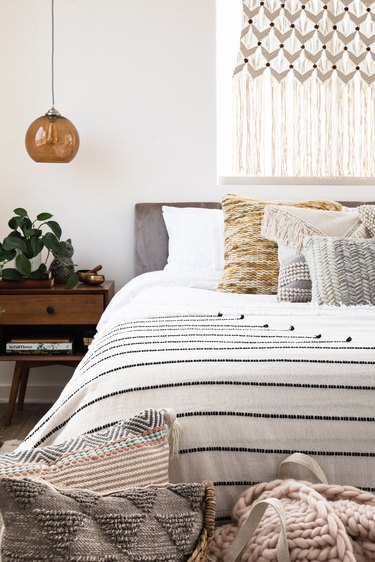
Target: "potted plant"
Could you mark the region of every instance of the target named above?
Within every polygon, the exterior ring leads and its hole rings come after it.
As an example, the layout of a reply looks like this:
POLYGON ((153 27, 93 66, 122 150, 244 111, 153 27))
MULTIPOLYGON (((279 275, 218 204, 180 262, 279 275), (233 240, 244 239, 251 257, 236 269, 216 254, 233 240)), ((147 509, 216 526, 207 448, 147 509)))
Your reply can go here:
POLYGON ((67 243, 61 240, 62 229, 56 220, 52 220, 53 214, 45 212, 38 214, 35 220, 31 220, 26 209, 18 208, 13 211, 15 215, 8 222, 11 231, 0 244, 0 276, 5 280, 42 279, 46 276, 48 269, 47 264, 50 257, 59 258, 70 272, 65 288, 73 288, 78 281, 78 277, 74 270, 74 265, 70 258, 67 243), (14 260, 14 267, 3 267, 9 262, 14 260))

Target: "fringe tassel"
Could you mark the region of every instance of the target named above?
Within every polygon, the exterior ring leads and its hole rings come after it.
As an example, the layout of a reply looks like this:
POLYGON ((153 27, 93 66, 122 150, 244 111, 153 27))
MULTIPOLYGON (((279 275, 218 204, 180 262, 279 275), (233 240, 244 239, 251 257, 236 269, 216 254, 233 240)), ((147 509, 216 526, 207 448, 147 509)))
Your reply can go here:
POLYGON ((171 409, 164 408, 160 410, 164 417, 165 422, 168 427, 168 438, 170 450, 170 458, 178 457, 179 451, 179 444, 180 436, 182 428, 177 418, 175 411, 171 409))
POLYGON ((354 104, 355 87, 354 80, 352 80, 347 84, 348 92, 348 128, 349 132, 348 139, 348 175, 355 176, 355 102, 354 104))
POLYGON ((327 81, 320 83, 315 72, 302 84, 291 71, 279 82, 268 71, 254 78, 239 73, 234 79, 235 152, 234 161, 237 172, 253 176, 274 176, 278 177, 296 176, 341 177, 350 176, 373 177, 375 173, 375 160, 374 156, 375 142, 375 83, 368 85, 357 72, 353 79, 344 84, 335 72, 327 81))
POLYGON ((332 80, 328 79, 324 84, 324 91, 325 95, 324 104, 324 114, 325 134, 324 153, 323 176, 329 176, 330 174, 332 158, 332 80))
POLYGON ((348 131, 347 126, 347 112, 346 110, 348 101, 347 92, 347 87, 338 79, 336 86, 336 95, 337 121, 337 150, 336 154, 337 172, 339 176, 344 176, 347 165, 347 135, 348 131))
MULTIPOLYGON (((369 164, 370 164, 369 157, 370 140, 369 135, 369 123, 370 121, 368 113, 368 100, 367 96, 369 89, 368 85, 363 81, 361 81, 360 86, 360 167, 361 171, 365 176, 369 177, 370 173, 369 164)), ((371 108, 372 112, 375 108, 371 108)))
POLYGON ((283 209, 270 205, 266 205, 264 212, 264 216, 261 228, 261 235, 270 240, 295 248, 299 254, 303 251, 304 237, 318 235, 315 229, 311 228, 298 218, 292 215, 283 209))
POLYGON ((280 160, 280 164, 281 176, 287 176, 288 170, 287 166, 288 164, 288 113, 287 109, 288 105, 287 94, 287 77, 279 83, 279 89, 281 112, 281 122, 280 126, 281 130, 281 150, 279 156, 280 160))
POLYGON ((301 130, 300 128, 301 124, 300 103, 299 96, 301 83, 293 77, 293 140, 294 138, 293 147, 293 176, 300 176, 301 142, 301 130))
POLYGON ((243 129, 245 120, 244 117, 244 112, 246 111, 247 103, 245 99, 243 99, 241 82, 243 79, 241 74, 237 74, 233 80, 233 109, 234 121, 233 126, 234 128, 233 133, 235 141, 234 146, 233 157, 234 169, 238 171, 242 170, 243 138, 243 129))
POLYGON ((370 172, 369 177, 375 177, 375 160, 374 156, 375 138, 375 110, 374 112, 375 104, 375 83, 373 82, 369 88, 369 100, 370 98, 369 107, 370 109, 368 117, 371 123, 371 133, 369 145, 370 172))
POLYGON ((281 127, 280 127, 282 119, 280 118, 281 114, 280 97, 280 84, 271 77, 271 85, 272 107, 272 126, 271 130, 272 144, 272 163, 271 161, 272 169, 272 176, 280 176, 281 172, 279 165, 282 151, 281 136, 280 132, 281 127))
POLYGON ((325 131, 324 114, 324 84, 317 82, 317 90, 316 88, 317 100, 316 112, 317 118, 315 123, 316 129, 317 150, 316 169, 316 174, 319 178, 324 175, 323 164, 323 159, 322 155, 324 154, 325 131))
POLYGON ((305 114, 306 118, 304 139, 305 161, 305 166, 304 168, 306 176, 313 176, 312 163, 312 149, 314 145, 313 141, 312 126, 312 99, 313 93, 314 83, 311 79, 309 82, 304 84, 304 93, 303 106, 305 109, 305 114))

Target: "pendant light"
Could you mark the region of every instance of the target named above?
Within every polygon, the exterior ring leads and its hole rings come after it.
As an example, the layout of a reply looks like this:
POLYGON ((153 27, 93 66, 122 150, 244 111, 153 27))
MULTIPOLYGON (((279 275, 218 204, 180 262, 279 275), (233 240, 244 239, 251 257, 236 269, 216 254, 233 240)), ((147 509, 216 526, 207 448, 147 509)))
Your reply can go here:
POLYGON ((41 116, 31 123, 26 133, 25 140, 26 149, 30 157, 36 162, 53 163, 69 163, 76 155, 79 148, 79 135, 77 130, 73 123, 61 115, 55 107, 54 76, 54 38, 55 34, 54 15, 54 0, 51 0, 52 34, 51 78, 52 106, 45 115, 41 116))

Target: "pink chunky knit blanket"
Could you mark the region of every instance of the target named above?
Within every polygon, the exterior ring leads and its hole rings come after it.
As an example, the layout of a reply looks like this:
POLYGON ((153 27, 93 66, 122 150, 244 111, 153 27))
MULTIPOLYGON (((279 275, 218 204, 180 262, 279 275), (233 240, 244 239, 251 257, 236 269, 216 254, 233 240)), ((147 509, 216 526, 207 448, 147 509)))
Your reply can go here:
MULTIPOLYGON (((272 498, 280 500, 286 516, 286 534, 291 561, 367 562, 375 561, 375 495, 350 486, 315 484, 290 479, 288 480, 276 480, 250 487, 241 495, 232 512, 232 523, 216 528, 214 541, 209 560, 215 562, 223 561, 227 552, 246 520, 253 505, 262 500, 272 498)), ((242 562, 277 562, 276 547, 280 530, 280 522, 276 513, 269 507, 254 534, 238 559, 242 562)))

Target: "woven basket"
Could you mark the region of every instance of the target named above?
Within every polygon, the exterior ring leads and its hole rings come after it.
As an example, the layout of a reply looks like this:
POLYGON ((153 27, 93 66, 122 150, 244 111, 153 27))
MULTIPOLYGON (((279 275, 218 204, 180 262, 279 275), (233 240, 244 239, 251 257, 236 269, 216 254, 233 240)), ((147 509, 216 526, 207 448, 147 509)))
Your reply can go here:
POLYGON ((215 527, 215 523, 216 505, 214 484, 210 481, 206 481, 202 483, 205 485, 205 506, 203 516, 203 527, 199 537, 197 546, 189 558, 187 562, 207 562, 208 559, 208 555, 213 538, 215 527))

